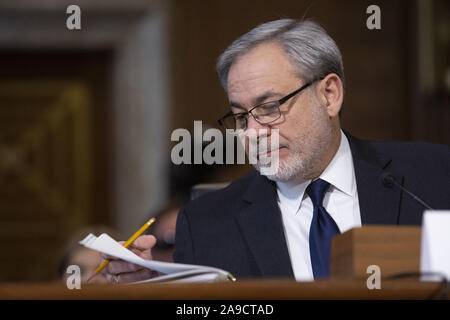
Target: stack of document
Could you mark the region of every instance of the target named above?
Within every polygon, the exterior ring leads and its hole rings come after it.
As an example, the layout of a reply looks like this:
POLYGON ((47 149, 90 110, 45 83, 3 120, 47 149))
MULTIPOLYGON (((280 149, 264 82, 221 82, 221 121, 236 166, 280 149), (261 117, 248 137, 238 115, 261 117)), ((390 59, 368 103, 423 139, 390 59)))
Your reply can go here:
POLYGON ((158 272, 164 275, 135 283, 162 282, 212 282, 234 280, 233 276, 228 272, 214 267, 186 264, 172 263, 143 259, 121 245, 105 233, 97 237, 91 233, 83 239, 80 244, 87 248, 95 250, 100 252, 158 272))

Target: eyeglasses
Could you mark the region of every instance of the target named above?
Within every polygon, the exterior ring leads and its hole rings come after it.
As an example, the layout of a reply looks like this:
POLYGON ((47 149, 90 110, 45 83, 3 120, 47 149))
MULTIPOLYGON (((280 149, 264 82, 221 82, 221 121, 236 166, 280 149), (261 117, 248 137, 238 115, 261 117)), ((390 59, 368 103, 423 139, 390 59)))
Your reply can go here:
POLYGON ((248 126, 248 121, 249 113, 259 124, 268 124, 278 120, 281 116, 280 106, 288 100, 298 94, 309 86, 316 81, 321 79, 317 79, 310 82, 282 98, 276 101, 272 101, 260 104, 252 108, 246 112, 238 113, 229 112, 217 121, 226 129, 232 129, 234 130, 239 129, 246 130, 248 126))

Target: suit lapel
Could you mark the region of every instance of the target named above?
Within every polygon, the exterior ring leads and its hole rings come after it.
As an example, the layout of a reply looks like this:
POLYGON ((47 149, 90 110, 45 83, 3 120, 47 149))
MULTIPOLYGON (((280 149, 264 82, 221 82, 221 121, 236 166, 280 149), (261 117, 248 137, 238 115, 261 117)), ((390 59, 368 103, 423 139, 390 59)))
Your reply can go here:
MULTIPOLYGON (((383 172, 388 172, 391 159, 382 153, 378 152, 370 142, 364 142, 353 137, 345 132, 351 148, 354 165, 362 224, 398 224, 398 216, 400 208, 401 193, 399 190, 383 186, 381 177, 383 172)), ((399 182, 403 177, 392 172, 399 182)))
POLYGON ((264 277, 293 277, 293 273, 283 228, 281 214, 277 201, 276 187, 266 178, 257 174, 243 196, 243 208, 238 212, 236 216, 243 235, 247 242, 250 249, 261 272, 264 277))

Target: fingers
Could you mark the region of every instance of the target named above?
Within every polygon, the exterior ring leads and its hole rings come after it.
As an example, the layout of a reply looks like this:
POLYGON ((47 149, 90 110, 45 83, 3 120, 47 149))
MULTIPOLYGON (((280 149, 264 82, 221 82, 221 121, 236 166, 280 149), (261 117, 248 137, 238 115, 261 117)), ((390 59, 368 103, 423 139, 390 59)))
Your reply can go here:
POLYGON ((126 273, 135 272, 144 268, 142 267, 126 261, 120 260, 113 260, 108 264, 107 269, 107 273, 109 274, 118 275, 122 273, 126 273))
MULTIPOLYGON (((108 260, 110 261, 108 265, 104 270, 107 281, 111 283, 123 283, 139 281, 157 276, 158 273, 152 270, 147 269, 129 262, 121 260, 103 253, 101 256, 103 260, 108 260)), ((152 260, 151 249, 156 243, 156 238, 151 235, 144 235, 136 239, 128 248, 131 251, 142 258, 148 260, 152 260)), ((123 245, 124 241, 119 243, 123 245)))
MULTIPOLYGON (((134 253, 142 258, 147 260, 151 259, 151 251, 150 249, 155 245, 157 241, 155 237, 152 235, 145 235, 138 237, 133 243, 128 246, 128 249, 132 251, 134 253), (144 251, 145 251, 144 255, 142 255, 143 250, 144 251)), ((101 258, 104 260, 119 260, 115 257, 111 256, 101 253, 101 258)), ((126 241, 120 241, 119 244, 123 245, 126 241)))
POLYGON ((151 249, 156 243, 156 238, 152 235, 145 235, 138 237, 130 246, 130 247, 135 248, 142 251, 144 250, 151 249))
POLYGON ((155 237, 152 235, 143 235, 145 236, 141 236, 134 241, 128 248, 129 249, 137 255, 146 260, 150 260, 152 259, 151 250, 155 245, 157 241, 155 237))
MULTIPOLYGON (((111 260, 109 261, 117 260, 121 260, 116 257, 112 256, 102 253, 101 252, 100 256, 102 260, 101 262, 103 263, 104 260, 111 260)), ((139 256, 141 256, 142 251, 138 249, 131 247, 129 247, 127 248, 135 254, 139 256)))

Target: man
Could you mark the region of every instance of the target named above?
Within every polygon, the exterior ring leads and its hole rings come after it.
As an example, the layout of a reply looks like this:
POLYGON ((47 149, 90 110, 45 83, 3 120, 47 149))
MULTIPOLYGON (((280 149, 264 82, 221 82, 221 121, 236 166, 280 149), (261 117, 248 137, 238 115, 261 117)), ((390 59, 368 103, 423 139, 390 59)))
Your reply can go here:
MULTIPOLYGON (((274 175, 264 176, 255 170, 222 190, 213 192, 193 201, 180 211, 177 224, 175 262, 215 266, 227 270, 238 278, 255 277, 289 277, 301 281, 328 277, 330 244, 333 236, 364 224, 420 224, 424 207, 398 188, 390 188, 386 177, 391 177, 418 195, 433 208, 450 208, 450 152, 448 147, 426 144, 361 141, 342 131, 339 118, 344 97, 344 75, 341 55, 335 43, 320 26, 313 22, 284 19, 260 25, 234 42, 220 57, 217 66, 220 79, 229 99, 230 112, 219 121, 228 128, 266 130, 269 140, 274 128, 279 130, 279 169, 274 175)), ((123 282, 149 277, 151 272, 114 260, 110 265, 108 279, 123 282)), ((135 245, 136 252, 147 258, 151 258, 152 237, 141 237, 135 245)))

